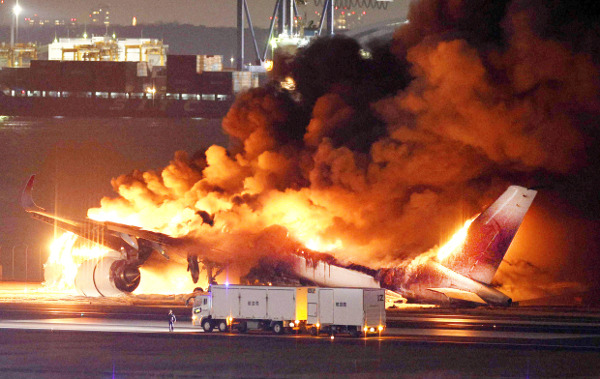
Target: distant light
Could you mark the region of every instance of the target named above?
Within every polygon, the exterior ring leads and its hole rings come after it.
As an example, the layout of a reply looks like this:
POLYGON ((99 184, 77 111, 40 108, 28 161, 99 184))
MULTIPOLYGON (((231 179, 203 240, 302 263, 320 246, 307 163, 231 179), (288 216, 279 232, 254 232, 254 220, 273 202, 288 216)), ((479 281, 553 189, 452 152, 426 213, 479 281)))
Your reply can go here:
POLYGON ((132 21, 132 26, 136 26, 137 24, 137 17, 133 16, 132 21))
POLYGON ((20 4, 15 4, 15 6, 13 8, 13 12, 17 17, 21 13, 22 9, 19 5, 20 4))
POLYGON ((227 280, 225 283, 225 286, 229 286, 229 282, 227 280))
POLYGON ((266 71, 272 71, 274 62, 271 60, 265 60, 263 63, 263 65, 266 71))
POLYGON ((296 88, 296 84, 293 78, 289 76, 288 76, 281 82, 280 83, 281 87, 287 90, 294 91, 296 88))

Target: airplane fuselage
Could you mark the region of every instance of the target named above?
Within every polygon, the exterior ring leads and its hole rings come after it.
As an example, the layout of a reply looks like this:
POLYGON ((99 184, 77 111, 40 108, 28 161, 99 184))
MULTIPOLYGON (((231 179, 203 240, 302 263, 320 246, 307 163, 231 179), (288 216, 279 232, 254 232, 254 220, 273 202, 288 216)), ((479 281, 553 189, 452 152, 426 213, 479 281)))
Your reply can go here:
MULTIPOLYGON (((501 306, 508 306, 512 303, 512 299, 506 295, 490 286, 479 282, 457 273, 442 265, 438 261, 430 260, 425 263, 416 272, 411 275, 394 275, 393 283, 388 283, 385 286, 401 294, 409 300, 424 303, 447 304, 457 301, 463 301, 468 302, 501 306)), ((384 278, 382 282, 386 282, 384 278)))

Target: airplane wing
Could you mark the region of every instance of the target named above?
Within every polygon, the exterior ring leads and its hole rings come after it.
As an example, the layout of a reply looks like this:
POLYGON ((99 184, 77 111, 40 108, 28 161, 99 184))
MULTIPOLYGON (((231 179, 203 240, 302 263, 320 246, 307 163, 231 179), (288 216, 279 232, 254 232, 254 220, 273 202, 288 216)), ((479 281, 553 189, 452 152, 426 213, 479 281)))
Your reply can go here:
MULTIPOLYGON (((105 289, 114 287, 123 292, 130 292, 134 290, 139 282, 139 267, 156 251, 164 257, 170 259, 166 252, 171 249, 180 250, 185 243, 185 239, 175 238, 162 233, 148 230, 135 226, 108 221, 99 221, 87 218, 82 221, 71 220, 57 216, 36 205, 32 196, 35 175, 31 175, 21 195, 21 205, 32 217, 36 219, 73 233, 92 242, 102 245, 118 253, 119 257, 119 265, 111 265, 100 270, 111 271, 106 275, 112 283, 102 282, 101 286, 105 289)), ((215 278, 227 265, 228 261, 216 262, 207 258, 188 253, 187 262, 194 284, 198 281, 201 270, 206 271, 210 283, 215 282, 215 278)), ((211 215, 205 212, 201 215, 205 223, 212 225, 214 221, 211 215)), ((82 265, 84 271, 96 272, 97 262, 86 266, 82 265)), ((86 283, 90 281, 86 273, 85 277, 86 283)))
POLYGON ((464 290, 453 288, 428 288, 428 290, 439 293, 443 294, 449 298, 455 300, 465 301, 470 302, 482 304, 486 304, 488 303, 475 293, 464 290))
POLYGON ((157 251, 167 259, 169 258, 165 251, 165 247, 175 244, 176 239, 162 233, 150 231, 134 226, 105 221, 99 221, 88 219, 81 221, 70 220, 55 215, 36 205, 32 196, 35 175, 31 175, 21 195, 21 206, 34 218, 73 233, 81 237, 116 251, 125 251, 129 257, 145 260, 152 251, 157 251))

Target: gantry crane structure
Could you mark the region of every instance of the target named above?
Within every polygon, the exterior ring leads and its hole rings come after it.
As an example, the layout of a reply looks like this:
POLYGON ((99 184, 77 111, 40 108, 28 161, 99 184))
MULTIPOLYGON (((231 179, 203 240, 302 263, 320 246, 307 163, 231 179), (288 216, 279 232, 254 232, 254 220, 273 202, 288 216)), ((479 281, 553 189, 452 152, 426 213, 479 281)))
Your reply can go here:
MULTIPOLYGON (((256 57, 256 62, 261 65, 266 59, 275 26, 277 26, 277 37, 285 36, 292 38, 298 35, 298 24, 299 14, 297 6, 298 3, 305 5, 309 0, 275 0, 275 4, 269 28, 269 36, 261 55, 256 37, 248 5, 248 0, 237 0, 237 58, 236 62, 237 70, 243 71, 244 67, 245 57, 244 51, 245 41, 245 21, 247 21, 249 30, 251 34, 256 57)), ((322 10, 320 20, 317 29, 316 35, 323 35, 323 25, 327 25, 325 35, 333 35, 335 30, 334 19, 334 11, 336 7, 357 7, 383 9, 387 9, 387 4, 394 0, 312 0, 316 6, 322 6, 322 10)))

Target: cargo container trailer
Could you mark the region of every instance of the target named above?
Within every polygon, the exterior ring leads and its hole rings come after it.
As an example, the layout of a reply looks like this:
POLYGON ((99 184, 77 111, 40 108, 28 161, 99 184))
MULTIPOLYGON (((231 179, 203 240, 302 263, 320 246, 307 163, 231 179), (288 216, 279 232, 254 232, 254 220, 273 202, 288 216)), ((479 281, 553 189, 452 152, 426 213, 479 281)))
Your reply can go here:
POLYGON ((385 289, 377 288, 337 288, 307 287, 307 321, 306 326, 311 334, 327 333, 333 335, 337 333, 347 333, 355 337, 372 334, 380 334, 385 328, 386 323, 385 302, 385 289))

